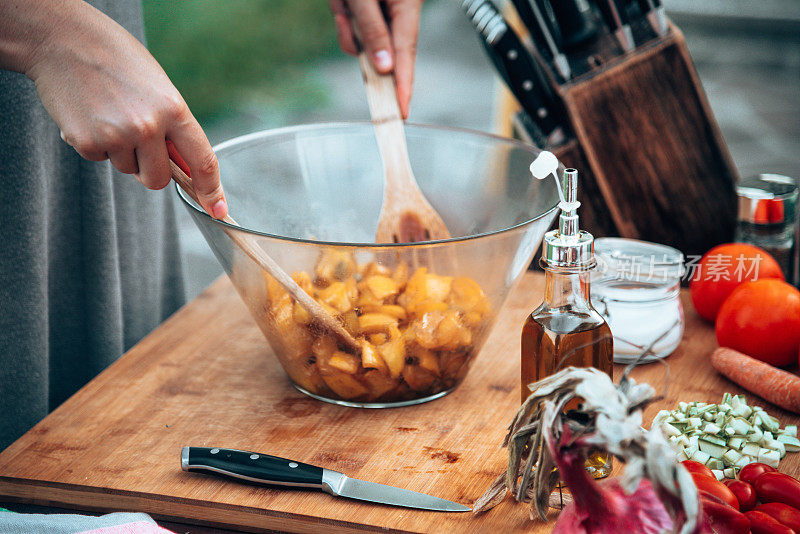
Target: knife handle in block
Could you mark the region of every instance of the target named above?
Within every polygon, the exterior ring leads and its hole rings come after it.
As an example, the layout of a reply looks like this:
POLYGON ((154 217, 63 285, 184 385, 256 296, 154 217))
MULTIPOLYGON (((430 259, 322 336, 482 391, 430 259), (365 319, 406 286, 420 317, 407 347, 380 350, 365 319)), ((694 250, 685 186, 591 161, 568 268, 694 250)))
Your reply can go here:
POLYGON ((273 485, 324 489, 322 468, 269 455, 231 449, 199 447, 183 447, 181 455, 181 467, 184 471, 212 473, 258 483, 273 485))

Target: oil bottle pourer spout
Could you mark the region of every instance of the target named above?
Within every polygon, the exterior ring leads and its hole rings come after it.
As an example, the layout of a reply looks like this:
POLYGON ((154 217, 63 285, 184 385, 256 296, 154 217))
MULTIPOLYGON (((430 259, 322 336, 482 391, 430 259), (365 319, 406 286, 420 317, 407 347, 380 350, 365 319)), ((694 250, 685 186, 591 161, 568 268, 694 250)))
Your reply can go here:
POLYGON ((556 181, 558 194, 560 200, 559 207, 562 211, 567 213, 576 211, 580 204, 576 197, 577 185, 577 180, 566 180, 563 186, 559 181, 558 174, 559 161, 553 153, 548 151, 542 151, 530 165, 530 171, 535 178, 542 180, 552 175, 556 181))

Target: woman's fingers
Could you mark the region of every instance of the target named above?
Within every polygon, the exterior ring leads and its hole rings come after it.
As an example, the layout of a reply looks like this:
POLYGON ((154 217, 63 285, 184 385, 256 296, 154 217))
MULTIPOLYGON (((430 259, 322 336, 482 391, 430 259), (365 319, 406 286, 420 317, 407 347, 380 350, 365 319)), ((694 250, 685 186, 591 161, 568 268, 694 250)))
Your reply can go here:
POLYGON ((391 20, 391 30, 395 54, 395 66, 394 71, 397 90, 397 96, 402 116, 405 120, 408 116, 413 84, 415 59, 416 55, 421 4, 420 0, 397 0, 389 3, 389 8, 391 20))
POLYGON ((98 142, 94 136, 81 132, 77 133, 73 133, 69 130, 61 130, 61 139, 70 146, 74 148, 76 152, 84 158, 90 161, 103 161, 109 158, 108 151, 115 152, 118 150, 123 150, 123 146, 119 146, 112 148, 107 146, 101 142, 98 142))
MULTIPOLYGON (((173 142, 177 150, 185 160, 191 172, 192 183, 201 205, 206 212, 218 219, 224 218, 227 214, 228 209, 220 180, 218 160, 201 127, 191 115, 187 109, 188 119, 179 122, 177 126, 167 131, 167 138, 173 142)), ((166 154, 166 144, 164 144, 164 153, 166 154)))
POLYGON ((108 157, 114 167, 124 174, 135 174, 139 172, 139 166, 137 162, 137 155, 132 148, 109 152, 108 157))
POLYGON ((348 0, 347 4, 357 27, 357 33, 362 45, 379 73, 388 74, 394 67, 392 40, 379 3, 375 0, 348 0))
POLYGON ((334 16, 339 44, 346 53, 355 54, 357 50, 354 39, 355 33, 379 73, 386 74, 394 71, 397 97, 402 117, 408 117, 414 77, 414 71, 422 0, 386 0, 385 4, 388 9, 388 24, 378 0, 329 0, 331 12, 334 16), (353 23, 358 27, 354 32, 353 23))
POLYGON ((135 152, 139 170, 135 175, 136 179, 140 181, 145 187, 156 190, 164 188, 169 184, 171 177, 168 154, 165 139, 162 137, 150 140, 136 148, 135 152))
POLYGON ((358 51, 355 44, 352 30, 343 0, 330 0, 329 5, 334 18, 337 31, 337 37, 340 47, 346 54, 357 55, 358 51))

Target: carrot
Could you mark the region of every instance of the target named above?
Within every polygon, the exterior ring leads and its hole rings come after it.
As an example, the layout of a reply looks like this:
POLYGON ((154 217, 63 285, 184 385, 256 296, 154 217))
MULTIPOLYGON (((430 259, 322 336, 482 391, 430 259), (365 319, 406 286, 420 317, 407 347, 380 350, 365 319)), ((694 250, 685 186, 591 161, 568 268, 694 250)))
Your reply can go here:
POLYGON ((800 413, 800 377, 772 366, 766 363, 729 348, 720 347, 711 354, 711 363, 716 370, 739 385, 778 406, 795 413, 800 413))

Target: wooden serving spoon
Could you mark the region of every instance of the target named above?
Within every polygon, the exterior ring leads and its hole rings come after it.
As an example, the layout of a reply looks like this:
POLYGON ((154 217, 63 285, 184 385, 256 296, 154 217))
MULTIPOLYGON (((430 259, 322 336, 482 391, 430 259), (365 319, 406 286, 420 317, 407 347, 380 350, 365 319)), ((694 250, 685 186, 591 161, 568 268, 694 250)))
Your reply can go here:
MULTIPOLYGON (((254 238, 245 232, 235 232, 223 227, 224 231, 237 246, 280 284, 311 316, 314 323, 338 337, 340 341, 357 354, 361 352, 361 344, 345 329, 341 323, 326 310, 293 280, 260 246, 254 238)), ((191 179, 188 174, 188 167, 171 142, 167 142, 170 156, 171 177, 194 201, 200 204, 191 179)), ((221 220, 235 226, 239 226, 233 218, 228 215, 221 220)))
POLYGON ((358 58, 364 80, 370 112, 384 169, 384 196, 375 239, 375 243, 405 243, 444 239, 451 237, 443 220, 422 193, 413 174, 408 153, 403 123, 396 95, 394 75, 380 75, 359 43, 361 38, 352 15, 350 19, 355 35, 356 45, 359 50, 358 58))

